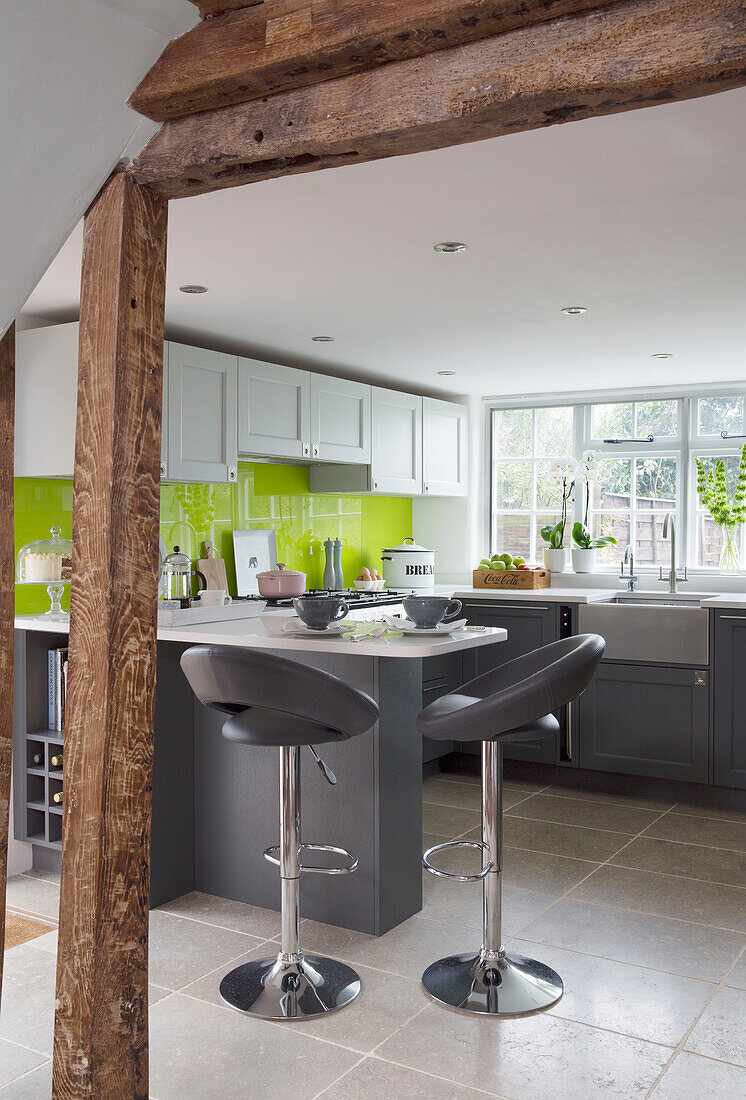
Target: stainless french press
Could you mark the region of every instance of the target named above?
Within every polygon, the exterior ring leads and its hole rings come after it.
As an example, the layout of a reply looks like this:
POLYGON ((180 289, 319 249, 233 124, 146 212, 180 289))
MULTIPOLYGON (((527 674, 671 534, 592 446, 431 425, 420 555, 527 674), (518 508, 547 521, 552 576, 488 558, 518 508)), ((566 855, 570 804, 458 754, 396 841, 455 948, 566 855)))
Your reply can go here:
POLYGON ((197 577, 199 590, 207 588, 206 578, 202 572, 193 569, 191 561, 187 555, 181 552, 179 546, 175 545, 173 551, 164 558, 162 567, 164 600, 178 600, 182 608, 189 607, 192 596, 192 577, 197 577))

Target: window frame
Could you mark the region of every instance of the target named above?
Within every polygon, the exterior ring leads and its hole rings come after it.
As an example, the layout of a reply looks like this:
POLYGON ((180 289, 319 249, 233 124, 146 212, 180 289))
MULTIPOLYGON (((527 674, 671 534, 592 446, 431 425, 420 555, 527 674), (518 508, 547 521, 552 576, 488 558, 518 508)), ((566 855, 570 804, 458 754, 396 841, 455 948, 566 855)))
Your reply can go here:
MULTIPOLYGON (((487 527, 491 548, 495 528, 494 487, 495 460, 500 456, 495 455, 495 413, 502 409, 531 409, 573 406, 573 456, 579 458, 585 450, 596 450, 602 458, 612 455, 617 458, 670 457, 677 459, 677 495, 675 513, 679 550, 679 567, 686 564, 689 573, 712 577, 718 568, 696 564, 698 506, 694 457, 739 455, 746 438, 746 386, 734 384, 648 390, 597 392, 547 395, 539 398, 528 396, 485 400, 487 419, 489 476, 487 484, 487 527), (678 434, 652 443, 604 444, 602 440, 592 436, 592 406, 600 404, 643 403, 654 400, 674 400, 678 402, 678 434), (698 434, 698 399, 713 397, 742 397, 744 405, 742 439, 735 434, 729 438, 698 434)), ((582 518, 582 493, 576 492, 569 523, 582 518)), ((657 576, 659 566, 636 564, 638 572, 657 576)), ((613 575, 617 566, 600 564, 597 572, 613 575)), ((536 508, 515 514, 535 515, 536 508)), ((746 537, 741 531, 742 550, 746 548, 746 537)), ((630 507, 630 518, 639 514, 630 507)), ((531 462, 537 461, 532 453, 531 462)))
POLYGON ((527 508, 499 510, 499 514, 506 516, 528 517, 529 521, 529 558, 533 556, 533 539, 536 534, 538 543, 538 516, 556 511, 558 517, 562 509, 538 508, 537 503, 537 488, 536 469, 538 465, 550 463, 563 457, 563 454, 551 455, 537 455, 537 412, 542 408, 567 408, 571 410, 571 440, 570 447, 574 447, 575 439, 575 407, 570 403, 557 402, 552 404, 525 406, 515 406, 516 409, 528 409, 532 414, 531 437, 531 450, 529 454, 513 456, 495 453, 495 428, 499 412, 506 410, 496 407, 489 412, 490 464, 488 522, 490 552, 495 553, 495 518, 498 512, 493 506, 495 495, 495 473, 497 464, 504 461, 518 464, 523 463, 531 466, 531 502, 527 508))

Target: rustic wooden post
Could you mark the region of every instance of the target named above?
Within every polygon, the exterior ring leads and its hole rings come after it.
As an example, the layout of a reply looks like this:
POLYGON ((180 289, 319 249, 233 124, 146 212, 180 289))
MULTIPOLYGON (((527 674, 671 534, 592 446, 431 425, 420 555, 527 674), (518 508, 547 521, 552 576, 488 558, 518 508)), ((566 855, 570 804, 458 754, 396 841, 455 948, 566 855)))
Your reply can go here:
POLYGON ((5 908, 13 723, 15 557, 13 508, 15 361, 15 326, 12 324, 0 342, 0 438, 2 445, 0 456, 0 1000, 2 993, 3 959, 5 936, 5 908))
POLYGON ((69 679, 65 734, 62 872, 53 1077, 53 1097, 129 1100, 148 1096, 148 921, 160 479, 160 456, 167 203, 122 172, 111 177, 86 215, 84 232, 74 495, 69 679))

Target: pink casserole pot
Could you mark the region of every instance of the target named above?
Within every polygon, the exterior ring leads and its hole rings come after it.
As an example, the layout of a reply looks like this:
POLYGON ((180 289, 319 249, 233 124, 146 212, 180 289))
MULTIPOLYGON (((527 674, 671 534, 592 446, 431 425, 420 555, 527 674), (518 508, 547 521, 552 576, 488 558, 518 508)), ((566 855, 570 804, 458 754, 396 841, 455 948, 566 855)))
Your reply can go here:
POLYGON ((277 569, 263 572, 257 574, 257 580, 260 594, 265 598, 280 599, 292 598, 302 596, 306 589, 306 573, 286 569, 285 563, 278 563, 277 569))

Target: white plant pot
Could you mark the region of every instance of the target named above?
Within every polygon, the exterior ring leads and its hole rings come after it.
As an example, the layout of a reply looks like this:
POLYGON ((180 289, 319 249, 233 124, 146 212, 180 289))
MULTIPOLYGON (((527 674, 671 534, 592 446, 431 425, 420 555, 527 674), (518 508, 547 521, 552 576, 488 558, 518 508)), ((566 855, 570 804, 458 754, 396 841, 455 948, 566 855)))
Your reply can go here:
POLYGON ((596 560, 596 549, 574 548, 571 551, 573 569, 576 574, 587 574, 595 572, 596 560))
POLYGON ((557 549, 547 548, 544 549, 544 562, 545 568, 549 569, 552 573, 562 573, 567 571, 568 562, 567 557, 567 551, 565 547, 557 549))

